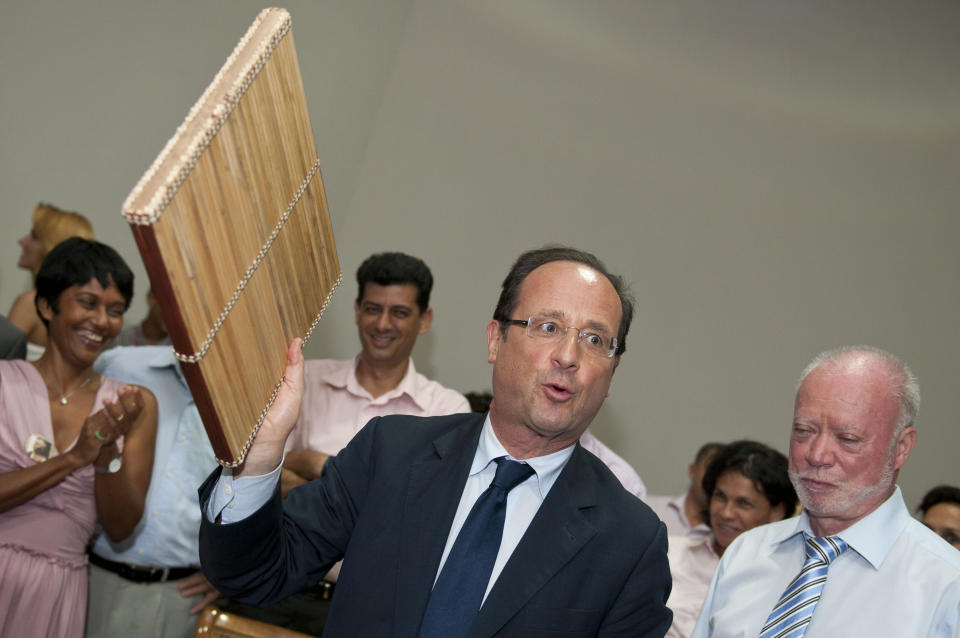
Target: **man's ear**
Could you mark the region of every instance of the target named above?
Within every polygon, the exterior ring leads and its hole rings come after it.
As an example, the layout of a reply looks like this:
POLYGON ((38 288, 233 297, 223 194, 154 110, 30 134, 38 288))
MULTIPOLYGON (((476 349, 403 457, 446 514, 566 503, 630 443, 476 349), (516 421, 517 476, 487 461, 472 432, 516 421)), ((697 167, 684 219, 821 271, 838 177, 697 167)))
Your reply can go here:
POLYGON ((420 326, 418 334, 421 335, 425 334, 428 330, 432 322, 433 316, 433 312, 432 307, 428 307, 420 316, 420 326))
POLYGON ((916 428, 913 426, 908 426, 899 436, 895 445, 895 469, 898 470, 904 465, 916 442, 916 428))
POLYGON ((496 320, 491 320, 487 326, 488 356, 488 362, 493 364, 496 360, 502 338, 502 335, 500 323, 496 320))

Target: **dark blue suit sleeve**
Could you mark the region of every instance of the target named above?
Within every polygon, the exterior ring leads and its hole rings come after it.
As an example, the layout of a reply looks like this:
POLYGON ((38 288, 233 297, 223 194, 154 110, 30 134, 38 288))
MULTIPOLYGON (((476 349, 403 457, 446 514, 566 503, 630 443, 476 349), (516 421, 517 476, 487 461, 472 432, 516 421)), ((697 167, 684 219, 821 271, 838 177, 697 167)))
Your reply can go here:
POLYGON ((673 613, 666 605, 672 586, 672 582, 667 555, 667 534, 665 525, 660 521, 656 534, 632 572, 620 595, 606 616, 598 634, 601 637, 628 636, 635 637, 661 638, 666 634, 672 623, 673 613))
POLYGON ((271 499, 256 512, 244 520, 225 525, 210 522, 204 512, 220 473, 219 467, 204 483, 199 490, 203 514, 200 532, 200 556, 202 569, 210 581, 224 594, 239 601, 259 605, 268 605, 318 583, 331 566, 342 558, 366 495, 371 472, 371 455, 377 419, 363 429, 339 455, 327 465, 323 478, 295 488, 282 501, 278 486, 271 499))

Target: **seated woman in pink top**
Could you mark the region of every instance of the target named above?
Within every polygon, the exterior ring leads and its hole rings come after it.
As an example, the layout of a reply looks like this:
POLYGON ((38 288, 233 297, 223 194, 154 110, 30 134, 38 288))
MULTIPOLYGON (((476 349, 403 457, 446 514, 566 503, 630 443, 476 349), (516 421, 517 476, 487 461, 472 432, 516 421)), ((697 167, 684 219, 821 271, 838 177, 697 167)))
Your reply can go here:
POLYGON ((46 256, 36 278, 36 309, 48 332, 48 347, 38 362, 0 361, 0 574, 0 636, 82 636, 85 618, 87 581, 85 548, 98 521, 110 538, 123 539, 131 533, 141 516, 152 465, 157 412, 156 400, 149 391, 98 376, 90 366, 118 334, 133 291, 133 275, 115 250, 97 242, 74 237, 60 244, 46 256))
POLYGON ((794 514, 798 500, 788 475, 788 460, 783 454, 759 442, 744 440, 725 445, 712 459, 703 477, 702 484, 708 498, 710 535, 698 537, 670 537, 668 555, 674 586, 666 605, 674 612, 673 624, 666 635, 673 638, 687 638, 694 629, 715 570, 724 551, 739 534, 756 526, 781 520, 794 514))

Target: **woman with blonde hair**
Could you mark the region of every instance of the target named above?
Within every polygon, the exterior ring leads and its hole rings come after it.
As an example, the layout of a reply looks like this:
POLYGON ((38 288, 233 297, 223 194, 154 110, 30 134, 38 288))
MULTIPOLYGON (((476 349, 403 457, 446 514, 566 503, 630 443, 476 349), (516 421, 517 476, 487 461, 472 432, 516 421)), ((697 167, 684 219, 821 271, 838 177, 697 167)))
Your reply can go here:
MULTIPOLYGON (((62 210, 53 205, 40 202, 35 209, 32 218, 33 224, 30 232, 18 240, 22 251, 18 263, 18 267, 29 270, 34 279, 45 257, 54 246, 71 237, 80 237, 93 240, 94 235, 91 223, 81 214, 62 210)), ((34 288, 19 295, 15 300, 8 316, 9 320, 27 335, 27 361, 35 361, 42 355, 47 342, 47 332, 36 311, 34 303, 36 292, 34 288)))

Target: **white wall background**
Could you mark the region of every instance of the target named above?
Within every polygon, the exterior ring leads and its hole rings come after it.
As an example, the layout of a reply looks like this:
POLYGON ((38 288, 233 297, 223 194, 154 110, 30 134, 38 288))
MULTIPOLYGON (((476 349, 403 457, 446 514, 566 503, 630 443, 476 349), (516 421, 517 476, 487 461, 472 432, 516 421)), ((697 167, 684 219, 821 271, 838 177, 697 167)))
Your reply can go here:
MULTIPOLYGON (((505 271, 521 249, 562 241, 593 251, 632 282, 640 306, 610 398, 594 423, 597 434, 635 465, 653 493, 682 491, 687 461, 701 441, 752 437, 786 450, 795 375, 819 349, 865 341, 897 352, 915 367, 924 393, 918 445, 900 480, 911 506, 936 482, 958 483, 960 352, 957 248, 960 154, 960 5, 952 2, 635 1, 513 0, 466 2, 443 0, 294 0, 290 8, 345 280, 307 352, 312 356, 349 357, 358 349, 352 315, 354 269, 369 253, 396 248, 423 257, 435 272, 434 329, 417 344, 417 368, 463 391, 489 389, 484 334, 505 271)), ((0 264, 0 308, 30 283, 15 264, 33 206, 41 199, 89 215, 99 238, 117 247, 139 273, 139 295, 127 319, 140 320, 146 281, 132 237, 119 206, 262 7, 248 0, 54 2, 3 2, 0 31, 0 182, 5 249, 0 264)))

